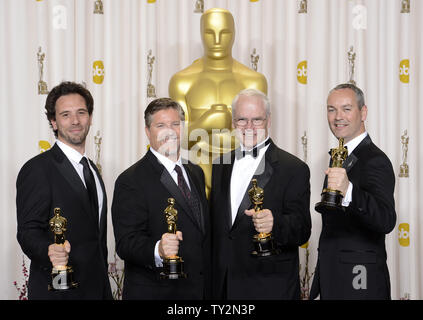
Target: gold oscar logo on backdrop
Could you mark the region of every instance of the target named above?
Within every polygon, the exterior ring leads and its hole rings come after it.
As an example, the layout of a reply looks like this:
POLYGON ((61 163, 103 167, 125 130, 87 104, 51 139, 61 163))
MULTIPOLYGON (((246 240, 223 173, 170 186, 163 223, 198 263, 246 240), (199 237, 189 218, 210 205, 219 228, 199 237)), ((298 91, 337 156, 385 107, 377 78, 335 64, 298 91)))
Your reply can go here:
POLYGON ((298 13, 301 14, 307 13, 307 0, 300 0, 299 8, 298 13))
POLYGON ((251 64, 251 68, 255 71, 257 71, 258 67, 258 62, 260 57, 259 54, 256 53, 256 48, 253 48, 253 50, 250 56, 251 64))
POLYGON ((100 131, 98 130, 96 135, 94 137, 95 148, 96 152, 95 161, 97 167, 100 174, 101 176, 102 172, 102 167, 100 163, 100 159, 101 149, 102 138, 100 134, 100 131))
POLYGON ((93 82, 97 84, 102 84, 104 79, 104 74, 105 74, 104 70, 104 66, 103 61, 99 60, 97 60, 93 62, 93 82))
POLYGON ((204 0, 196 0, 195 5, 194 13, 203 13, 204 11, 204 0))
POLYGON ((401 13, 410 13, 410 0, 402 0, 401 3, 401 13))
POLYGON ((405 83, 409 83, 409 59, 402 59, 399 66, 399 77, 401 82, 405 83))
POLYGON ((49 93, 47 84, 44 80, 43 82, 44 67, 45 53, 42 52, 42 49, 40 45, 38 52, 37 51, 38 66, 39 74, 38 89, 38 93, 39 95, 43 94, 47 94, 49 93))
POLYGON ((404 247, 408 247, 410 245, 409 230, 409 224, 407 223, 400 223, 398 227, 398 236, 399 244, 404 247))
POLYGON ((50 149, 51 147, 51 146, 49 142, 44 140, 41 140, 38 142, 39 152, 42 153, 50 149))
POLYGON ((409 138, 407 132, 407 130, 405 130, 403 135, 401 136, 402 152, 402 162, 400 166, 400 170, 399 177, 403 177, 408 178, 409 176, 409 167, 407 163, 407 158, 408 148, 409 138))
POLYGON ((307 84, 307 61, 305 60, 299 63, 297 67, 297 79, 299 83, 303 84, 307 84))
POLYGON ((356 85, 356 83, 354 79, 355 67, 355 62, 356 54, 354 51, 354 49, 352 45, 347 53, 349 68, 348 73, 349 71, 349 78, 348 83, 355 85, 356 85))
POLYGON ((147 97, 150 98, 155 98, 156 96, 155 86, 152 83, 153 65, 155 61, 155 56, 152 55, 152 50, 149 50, 147 58, 148 71, 147 88, 147 97))
POLYGON ((308 140, 306 131, 304 131, 304 135, 301 138, 301 140, 303 148, 303 155, 304 153, 303 161, 307 163, 307 151, 308 145, 307 147, 308 140))
POLYGON ((94 9, 93 13, 96 14, 104 14, 103 5, 103 4, 102 0, 96 0, 94 4, 94 9))

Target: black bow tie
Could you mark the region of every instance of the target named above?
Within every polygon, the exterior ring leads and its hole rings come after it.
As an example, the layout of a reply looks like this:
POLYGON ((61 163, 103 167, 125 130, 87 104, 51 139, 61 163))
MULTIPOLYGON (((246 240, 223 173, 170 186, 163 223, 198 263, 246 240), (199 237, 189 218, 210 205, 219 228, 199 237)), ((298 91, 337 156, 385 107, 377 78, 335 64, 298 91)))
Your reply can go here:
POLYGON ((239 160, 243 158, 248 155, 253 156, 251 157, 256 158, 258 155, 259 154, 259 150, 265 147, 266 146, 270 143, 270 139, 267 139, 265 143, 260 145, 261 146, 256 146, 252 149, 248 151, 244 150, 242 152, 240 148, 239 148, 235 150, 235 155, 237 160, 239 160))

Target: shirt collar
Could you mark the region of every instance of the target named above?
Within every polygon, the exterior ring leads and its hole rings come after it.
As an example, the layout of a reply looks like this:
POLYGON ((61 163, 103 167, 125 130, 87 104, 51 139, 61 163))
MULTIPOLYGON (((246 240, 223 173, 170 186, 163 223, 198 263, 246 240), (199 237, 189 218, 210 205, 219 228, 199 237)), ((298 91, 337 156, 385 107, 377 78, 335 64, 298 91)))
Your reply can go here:
POLYGON ((365 132, 356 137, 344 145, 348 150, 348 155, 352 153, 353 151, 361 142, 368 134, 366 131, 365 132))
POLYGON ((67 158, 77 163, 79 163, 84 155, 86 158, 86 153, 85 153, 82 155, 77 151, 71 147, 64 143, 59 140, 56 140, 56 143, 66 156, 67 158))
POLYGON ((167 170, 170 174, 174 169, 176 164, 182 167, 182 165, 181 156, 179 156, 178 160, 175 162, 165 156, 161 154, 150 146, 150 150, 163 165, 167 170))

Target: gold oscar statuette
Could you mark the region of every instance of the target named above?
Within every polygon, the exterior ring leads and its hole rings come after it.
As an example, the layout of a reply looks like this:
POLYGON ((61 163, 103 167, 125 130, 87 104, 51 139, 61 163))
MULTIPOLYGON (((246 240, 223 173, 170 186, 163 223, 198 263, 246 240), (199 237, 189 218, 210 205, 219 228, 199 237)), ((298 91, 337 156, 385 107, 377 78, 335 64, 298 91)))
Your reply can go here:
MULTIPOLYGON (((321 194, 321 201, 315 205, 315 210, 321 213, 323 213, 329 210, 337 210, 342 209, 342 200, 344 196, 341 191, 328 188, 324 188, 321 194)), ((338 148, 331 149, 331 157, 332 161, 331 168, 342 168, 343 164, 346 159, 348 155, 348 151, 344 144, 344 138, 339 138, 339 144, 338 148)))
POLYGON ((48 89, 47 84, 44 80, 43 82, 44 65, 45 53, 42 53, 42 49, 40 46, 39 49, 37 53, 38 65, 39 73, 38 90, 38 94, 40 95, 49 93, 48 89))
MULTIPOLYGON (((254 249, 251 254, 256 257, 262 257, 274 255, 281 253, 277 248, 271 233, 260 233, 253 236, 254 249)), ((254 210, 257 212, 263 209, 262 207, 264 199, 264 190, 257 186, 257 179, 252 179, 252 188, 248 192, 249 197, 251 202, 254 206, 254 210)))
POLYGON ((408 147, 409 138, 407 134, 407 130, 405 130, 403 135, 401 136, 402 150, 402 163, 400 166, 400 170, 399 177, 404 177, 408 178, 409 176, 409 167, 407 163, 407 159, 408 147))
MULTIPOLYGON (((177 255, 169 256, 163 259, 163 270, 160 274, 160 279, 177 279, 186 278, 187 276, 183 269, 183 265, 184 261, 181 257, 177 255)), ((167 232, 169 233, 176 234, 177 230, 177 226, 176 225, 178 212, 174 207, 175 203, 175 199, 171 198, 168 198, 168 205, 164 210, 167 226, 167 232)))
POLYGON ((103 5, 103 4, 102 0, 96 0, 94 4, 94 9, 93 13, 96 14, 104 14, 103 5))
MULTIPOLYGON (((48 291, 64 291, 77 288, 79 284, 73 280, 73 268, 68 265, 57 265, 53 266, 51 274, 51 282, 48 286, 48 291)), ((65 233, 67 229, 67 219, 61 216, 61 208, 54 208, 54 216, 50 219, 49 224, 51 230, 54 234, 54 243, 59 245, 63 245, 65 241, 65 233)))
POLYGON ((410 0, 402 0, 401 3, 401 13, 410 13, 410 0))
POLYGON ((101 176, 102 172, 102 168, 100 162, 101 146, 102 138, 99 131, 98 130, 96 136, 94 136, 94 140, 96 152, 96 156, 95 159, 96 165, 101 176))
POLYGON ((252 54, 250 56, 251 64, 251 68, 255 71, 257 71, 259 58, 260 58, 258 54, 256 52, 256 48, 254 48, 252 54))
POLYGON ((307 136, 306 131, 304 131, 304 135, 301 138, 302 143, 303 147, 304 158, 304 162, 308 163, 307 162, 307 146, 308 140, 307 136))
POLYGON ((171 77, 169 84, 169 97, 178 102, 182 107, 185 113, 185 127, 183 139, 188 145, 190 161, 199 165, 203 170, 205 177, 207 195, 209 195, 211 184, 212 161, 235 148, 237 144, 235 136, 232 132, 232 111, 231 106, 233 98, 242 90, 248 88, 254 88, 267 94, 267 81, 263 74, 255 71, 233 58, 232 51, 235 39, 235 21, 230 11, 220 8, 212 8, 205 11, 201 16, 199 29, 203 48, 203 55, 188 66, 171 77))
POLYGON ((155 88, 153 84, 152 83, 152 79, 153 65, 155 61, 155 57, 153 56, 152 55, 152 50, 149 50, 147 58, 148 69, 148 73, 147 92, 147 97, 150 98, 154 98, 156 97, 155 88))
POLYGON ((347 53, 348 54, 349 70, 349 79, 348 83, 355 85, 356 85, 356 83, 354 79, 355 61, 356 54, 354 51, 353 47, 352 45, 347 53))
POLYGON ((195 5, 194 13, 203 13, 204 11, 204 0, 196 0, 195 5))
POLYGON ((301 0, 300 3, 300 7, 298 11, 298 13, 303 14, 303 13, 307 13, 307 0, 301 0))

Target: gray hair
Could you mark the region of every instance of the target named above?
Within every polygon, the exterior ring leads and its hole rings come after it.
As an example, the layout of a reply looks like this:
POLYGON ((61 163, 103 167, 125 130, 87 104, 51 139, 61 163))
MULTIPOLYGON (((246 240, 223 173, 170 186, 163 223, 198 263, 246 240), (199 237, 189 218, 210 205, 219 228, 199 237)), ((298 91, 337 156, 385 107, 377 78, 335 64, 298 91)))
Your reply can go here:
POLYGON ((338 85, 329 92, 328 97, 329 97, 332 92, 343 89, 349 89, 353 90, 356 96, 356 100, 360 111, 365 104, 364 95, 362 90, 353 84, 349 83, 343 83, 345 84, 340 84, 338 85))
POLYGON ((266 116, 270 116, 271 113, 270 108, 270 101, 268 97, 261 91, 253 88, 248 88, 239 92, 235 97, 232 102, 232 119, 234 119, 234 115, 236 112, 236 106, 240 96, 251 96, 258 97, 262 101, 264 106, 265 106, 266 116))

